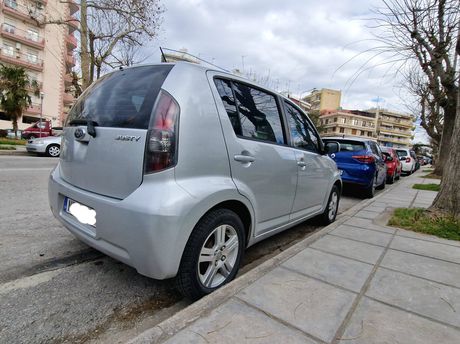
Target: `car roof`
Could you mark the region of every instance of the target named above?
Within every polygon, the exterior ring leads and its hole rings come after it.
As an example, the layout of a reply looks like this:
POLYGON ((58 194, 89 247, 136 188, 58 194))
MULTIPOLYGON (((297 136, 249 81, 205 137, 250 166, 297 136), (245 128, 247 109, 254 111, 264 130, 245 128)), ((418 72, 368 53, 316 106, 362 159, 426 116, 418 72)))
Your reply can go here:
POLYGON ((362 142, 373 142, 377 143, 376 141, 372 139, 368 139, 356 137, 350 136, 343 136, 331 137, 327 136, 329 137, 324 137, 321 139, 326 140, 344 140, 362 142))

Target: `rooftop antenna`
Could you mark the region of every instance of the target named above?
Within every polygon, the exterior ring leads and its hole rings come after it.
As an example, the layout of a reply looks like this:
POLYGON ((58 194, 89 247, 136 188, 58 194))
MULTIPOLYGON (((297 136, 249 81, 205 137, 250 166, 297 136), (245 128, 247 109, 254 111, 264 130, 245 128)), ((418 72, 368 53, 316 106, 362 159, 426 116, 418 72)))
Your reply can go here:
POLYGON ((159 47, 159 48, 161 52, 163 62, 167 62, 167 60, 162 48, 163 47, 159 47))

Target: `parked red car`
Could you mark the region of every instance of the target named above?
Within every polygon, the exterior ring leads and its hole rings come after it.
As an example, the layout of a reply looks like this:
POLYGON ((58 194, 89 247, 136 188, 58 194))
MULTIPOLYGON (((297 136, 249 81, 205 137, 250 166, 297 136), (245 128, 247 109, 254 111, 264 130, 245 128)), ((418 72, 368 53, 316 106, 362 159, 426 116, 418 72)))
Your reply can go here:
POLYGON ((39 121, 35 123, 31 126, 22 131, 22 138, 27 139, 33 139, 35 138, 52 136, 59 134, 59 131, 62 131, 62 128, 58 127, 53 128, 50 120, 42 120, 41 122, 39 121))
POLYGON ((396 152, 393 148, 385 147, 381 147, 381 149, 385 157, 385 161, 387 168, 387 183, 392 184, 395 180, 399 180, 401 175, 402 165, 396 152))

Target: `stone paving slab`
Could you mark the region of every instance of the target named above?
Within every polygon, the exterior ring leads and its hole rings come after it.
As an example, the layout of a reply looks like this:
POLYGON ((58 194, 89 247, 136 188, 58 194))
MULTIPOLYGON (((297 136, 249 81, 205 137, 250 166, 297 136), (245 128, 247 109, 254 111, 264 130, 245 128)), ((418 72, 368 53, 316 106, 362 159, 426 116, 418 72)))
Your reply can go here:
POLYGON ((438 283, 419 278, 406 275, 402 273, 379 268, 376 273, 365 295, 378 300, 416 313, 460 328, 460 289, 446 286, 438 283))
POLYGON ((356 294, 332 286, 319 281, 282 268, 277 268, 258 280, 253 284, 236 295, 246 302, 278 318, 315 337, 328 342, 332 340, 335 333, 344 319, 351 306, 356 294))
POLYGON ((384 257, 380 266, 412 275, 457 287, 460 288, 460 264, 451 263, 436 259, 399 251, 389 250, 384 257))
POLYGON ((366 280, 372 271, 373 265, 364 263, 316 250, 311 248, 307 248, 292 258, 285 262, 282 266, 298 272, 324 281, 356 292, 360 291, 366 280))
POLYGON ((384 248, 377 246, 355 241, 350 239, 341 238, 336 236, 327 235, 315 242, 311 246, 312 248, 316 248, 327 252, 336 254, 361 261, 362 262, 368 263, 375 264, 382 253, 384 248))
POLYGON ((372 230, 363 229, 346 225, 341 225, 334 230, 330 234, 358 241, 362 241, 368 243, 380 246, 387 246, 393 235, 388 233, 379 232, 372 230))
POLYGON ((396 236, 392 242, 390 247, 399 250, 439 259, 460 264, 460 247, 459 247, 421 240, 406 237, 396 236))
POLYGON ((355 214, 355 216, 360 218, 369 219, 373 220, 374 219, 381 214, 378 212, 363 210, 361 210, 355 214))
POLYGON ((380 303, 367 298, 363 298, 354 313, 340 343, 343 344, 433 344, 459 344, 460 331, 439 323, 428 320, 424 318, 380 303))
POLYGON ((312 344, 317 343, 298 330, 290 328, 272 319, 263 313, 249 306, 238 300, 232 299, 211 312, 207 318, 199 320, 189 327, 181 331, 167 341, 168 344, 177 343, 188 343, 192 344, 213 343, 276 343, 282 344, 287 343, 312 344))
POLYGON ((345 222, 344 224, 352 226, 359 227, 365 229, 370 229, 387 233, 393 234, 396 230, 395 228, 380 226, 373 223, 372 220, 354 217, 345 222))

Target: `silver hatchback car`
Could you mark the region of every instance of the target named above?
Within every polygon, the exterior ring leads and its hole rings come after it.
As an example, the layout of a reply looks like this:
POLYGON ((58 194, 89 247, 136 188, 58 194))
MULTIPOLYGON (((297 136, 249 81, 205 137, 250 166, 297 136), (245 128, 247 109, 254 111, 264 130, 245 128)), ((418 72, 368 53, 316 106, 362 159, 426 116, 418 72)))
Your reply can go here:
POLYGON ((327 154, 337 151, 339 144, 330 143, 326 148, 308 116, 289 99, 234 75, 187 63, 177 63, 131 67, 103 76, 82 94, 70 112, 63 133, 60 161, 49 177, 49 199, 52 212, 70 232, 92 247, 133 267, 141 274, 157 279, 176 278, 178 289, 187 297, 195 299, 211 292, 233 279, 237 273, 245 248, 316 215, 326 224, 335 221, 342 187, 340 175, 334 162, 327 154))

